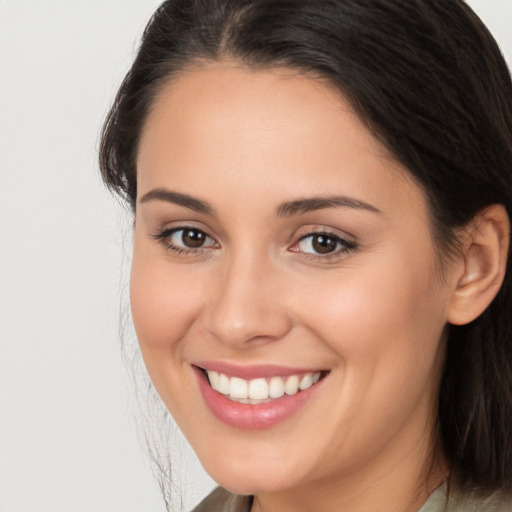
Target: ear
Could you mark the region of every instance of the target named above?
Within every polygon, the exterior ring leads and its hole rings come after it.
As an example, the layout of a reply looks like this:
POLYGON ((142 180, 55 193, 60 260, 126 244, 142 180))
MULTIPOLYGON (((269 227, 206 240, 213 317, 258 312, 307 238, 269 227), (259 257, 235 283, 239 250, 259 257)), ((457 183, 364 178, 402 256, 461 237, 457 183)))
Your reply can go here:
POLYGON ((510 224, 506 209, 501 205, 491 205, 480 212, 465 226, 462 236, 462 252, 460 256, 460 265, 455 265, 458 274, 455 278, 455 288, 449 306, 447 319, 449 323, 457 325, 467 324, 477 318, 489 305, 497 294, 503 282, 506 270, 510 233, 510 224))

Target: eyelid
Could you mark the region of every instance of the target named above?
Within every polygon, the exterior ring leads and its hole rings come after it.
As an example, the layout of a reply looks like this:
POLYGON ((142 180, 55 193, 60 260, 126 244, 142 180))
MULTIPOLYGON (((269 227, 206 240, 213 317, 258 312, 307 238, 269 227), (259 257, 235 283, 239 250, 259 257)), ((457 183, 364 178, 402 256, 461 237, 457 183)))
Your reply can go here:
POLYGON ((350 244, 358 245, 358 238, 353 234, 347 231, 322 224, 310 224, 306 226, 303 226, 295 231, 291 238, 295 243, 299 240, 315 234, 323 234, 332 236, 340 239, 350 244))
MULTIPOLYGON (((336 229, 319 225, 314 225, 310 226, 304 226, 295 232, 292 243, 288 244, 287 251, 298 254, 307 259, 314 259, 325 262, 330 259, 339 259, 345 257, 348 253, 357 250, 359 245, 354 239, 354 236, 336 229), (336 241, 336 248, 331 252, 317 252, 314 248, 310 251, 300 249, 299 245, 303 241, 316 236, 318 237, 322 236, 330 238, 336 241)), ((152 239, 158 242, 167 250, 177 255, 190 256, 199 256, 207 253, 211 253, 212 249, 219 249, 220 245, 215 236, 211 235, 208 229, 198 225, 194 222, 181 222, 160 228, 154 233, 150 235, 152 239), (188 230, 198 231, 204 234, 206 240, 205 244, 198 247, 189 247, 184 244, 172 243, 171 239, 176 233, 188 230)))
MULTIPOLYGON (((178 227, 180 228, 176 228, 169 230, 168 229, 168 233, 167 237, 173 237, 178 233, 183 232, 183 234, 187 232, 194 231, 199 232, 205 236, 205 243, 208 239, 212 241, 214 245, 216 244, 215 240, 209 235, 205 232, 204 231, 197 228, 183 227, 178 227)), ((197 248, 198 249, 209 247, 212 245, 206 245, 206 244, 202 246, 197 248)), ((185 247, 185 249, 195 250, 194 249, 196 248, 190 247, 185 247)))
POLYGON ((340 259, 347 256, 351 252, 355 251, 360 247, 354 236, 326 226, 309 226, 299 230, 296 234, 294 241, 289 247, 288 251, 299 254, 304 258, 320 261, 326 261, 334 259, 340 259), (301 242, 316 236, 325 236, 333 239, 341 246, 332 252, 320 253, 301 251, 298 247, 301 242), (300 234, 302 230, 303 234, 300 234))
POLYGON ((208 230, 202 227, 199 227, 193 223, 180 223, 178 224, 159 228, 156 232, 151 234, 150 237, 154 240, 163 245, 165 249, 178 255, 189 256, 198 256, 207 252, 213 249, 216 249, 220 246, 215 237, 210 234, 208 230), (172 236, 178 232, 187 230, 199 231, 204 234, 206 238, 211 240, 213 244, 206 245, 195 248, 177 245, 168 241, 172 236))
POLYGON ((202 223, 197 221, 191 220, 179 220, 163 223, 159 223, 152 228, 149 235, 152 239, 159 238, 164 234, 167 234, 171 232, 188 229, 201 231, 211 238, 216 241, 216 236, 213 235, 210 228, 202 223))

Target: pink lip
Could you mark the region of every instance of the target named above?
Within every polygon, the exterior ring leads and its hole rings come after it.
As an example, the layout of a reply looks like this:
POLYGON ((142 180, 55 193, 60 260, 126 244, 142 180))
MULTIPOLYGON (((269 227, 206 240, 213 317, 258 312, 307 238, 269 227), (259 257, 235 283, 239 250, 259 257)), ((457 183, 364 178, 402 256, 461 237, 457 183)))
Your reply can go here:
POLYGON ((231 377, 237 377, 249 380, 257 378, 270 378, 276 376, 284 377, 292 375, 299 375, 307 373, 314 373, 320 371, 319 369, 299 368, 293 368, 285 366, 273 365, 235 365, 230 363, 219 361, 200 361, 193 364, 205 370, 210 370, 227 375, 231 377))
MULTIPOLYGON (((290 396, 286 395, 267 403, 252 405, 233 401, 211 388, 202 370, 196 366, 192 366, 197 377, 201 393, 206 404, 214 415, 222 422, 233 427, 244 429, 259 429, 268 428, 283 422, 304 406, 314 396, 321 385, 321 381, 307 389, 290 396)), ((271 375, 284 375, 275 372, 271 375)), ((302 369, 299 373, 304 373, 302 369)))

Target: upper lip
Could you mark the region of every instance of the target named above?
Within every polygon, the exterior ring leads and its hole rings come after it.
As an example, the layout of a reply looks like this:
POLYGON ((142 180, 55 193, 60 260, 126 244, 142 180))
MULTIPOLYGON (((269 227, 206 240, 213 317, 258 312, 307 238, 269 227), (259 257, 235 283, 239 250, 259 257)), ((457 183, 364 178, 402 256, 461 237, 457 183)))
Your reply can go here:
POLYGON ((224 374, 231 377, 236 377, 248 380, 259 378, 268 378, 280 376, 283 377, 293 375, 298 375, 308 373, 314 373, 326 370, 325 369, 313 368, 302 368, 278 365, 274 364, 259 364, 243 365, 222 361, 200 361, 193 364, 204 370, 209 370, 224 374))

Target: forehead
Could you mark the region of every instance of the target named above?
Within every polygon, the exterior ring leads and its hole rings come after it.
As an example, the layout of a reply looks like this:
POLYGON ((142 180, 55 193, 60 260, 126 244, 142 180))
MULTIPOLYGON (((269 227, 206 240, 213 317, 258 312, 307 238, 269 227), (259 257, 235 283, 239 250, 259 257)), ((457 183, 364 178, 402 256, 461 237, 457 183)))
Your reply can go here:
POLYGON ((386 150, 370 133, 338 90, 317 80, 287 69, 255 70, 230 64, 211 64, 185 73, 162 89, 154 102, 143 131, 137 162, 139 197, 151 188, 171 186, 187 193, 192 186, 200 195, 217 191, 240 193, 237 186, 251 192, 247 200, 263 194, 268 198, 276 195, 276 201, 289 191, 292 197, 336 192, 365 197, 377 203, 393 201, 405 186, 408 198, 413 187, 417 199, 423 200, 421 191, 413 184, 408 172, 389 156, 386 150))
MULTIPOLYGON (((349 136, 367 151, 382 155, 386 154, 385 150, 370 134, 361 123, 339 91, 331 86, 292 70, 279 68, 275 69, 256 70, 243 66, 218 63, 190 70, 167 84, 159 93, 154 101, 143 131, 141 150, 154 137, 157 130, 166 130, 169 140, 178 135, 192 135, 197 139, 206 134, 208 138, 217 134, 224 136, 224 130, 238 126, 238 130, 230 132, 230 141, 236 143, 247 142, 247 136, 253 145, 270 142, 277 133, 281 134, 280 140, 284 143, 285 128, 290 135, 297 136, 302 135, 314 141, 316 137, 333 139, 337 136, 336 129, 344 125, 345 138, 349 136), (172 128, 179 120, 179 129, 172 128), (293 123, 294 127, 293 133, 289 131, 293 123), (215 132, 207 131, 216 128, 215 132)), ((298 151, 298 147, 294 145, 293 150, 298 151)))

